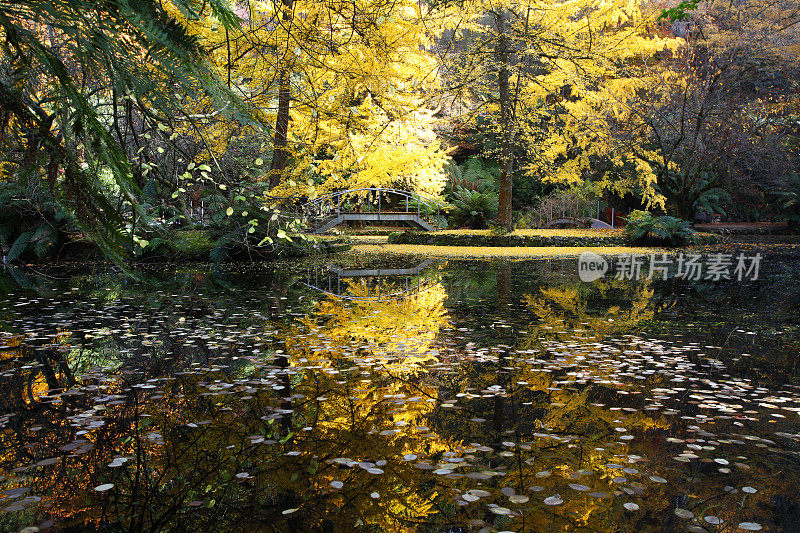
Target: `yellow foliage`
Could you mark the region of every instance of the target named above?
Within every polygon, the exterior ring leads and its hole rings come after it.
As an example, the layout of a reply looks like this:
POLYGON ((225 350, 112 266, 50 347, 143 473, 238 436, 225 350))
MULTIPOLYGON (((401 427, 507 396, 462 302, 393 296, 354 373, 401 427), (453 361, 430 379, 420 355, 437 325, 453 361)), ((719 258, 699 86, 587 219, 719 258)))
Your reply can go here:
MULTIPOLYGON (((610 160, 615 167, 599 185, 620 194, 631 193, 640 195, 648 207, 663 206, 665 200, 654 184, 656 176, 648 163, 614 138, 615 123, 633 120, 630 103, 638 91, 653 84, 654 72, 641 66, 659 62, 657 55, 676 50, 685 43, 682 39, 661 37, 652 30, 657 26, 654 13, 645 13, 640 0, 573 0, 553 3, 541 0, 534 0, 520 5, 478 1, 473 4, 468 29, 501 38, 495 30, 489 30, 477 20, 485 13, 507 10, 512 28, 506 31, 527 56, 521 65, 512 65, 511 82, 518 85, 520 115, 525 117, 517 126, 523 143, 528 149, 527 165, 523 168, 530 176, 547 182, 571 186, 580 184, 592 173, 591 160, 610 160), (538 64, 534 74, 525 61, 538 64)), ((497 106, 486 106, 484 113, 497 113, 497 106)))
POLYGON ((353 246, 352 252, 373 255, 383 255, 387 254, 402 255, 417 255, 427 257, 483 259, 489 260, 499 258, 515 260, 526 260, 534 258, 575 257, 584 252, 589 251, 602 255, 617 255, 635 253, 648 253, 652 251, 664 251, 655 249, 618 246, 596 247, 479 247, 457 246, 409 245, 373 245, 364 244, 353 246))
MULTIPOLYGON (((281 184, 271 193, 278 197, 296 195, 312 197, 339 189, 389 185, 411 189, 426 196, 436 196, 444 186, 443 166, 447 157, 434 132, 433 112, 425 107, 425 89, 435 81, 436 63, 425 47, 431 43, 423 23, 427 15, 416 3, 408 0, 387 4, 378 0, 326 0, 322 2, 294 0, 290 16, 283 12, 282 2, 251 1, 246 12, 231 1, 231 6, 243 20, 240 32, 221 31, 211 14, 189 20, 182 13, 174 12, 211 52, 217 75, 257 111, 269 137, 273 136, 277 112, 278 73, 289 72, 291 101, 287 149, 293 161, 281 176, 281 184)), ((260 132, 228 121, 214 121, 194 127, 193 135, 200 136, 213 154, 225 153, 231 142, 260 132)), ((211 112, 208 101, 197 102, 198 114, 211 112)), ((269 166, 264 165, 264 180, 269 166)))
POLYGON ((575 331, 586 331, 588 335, 599 341, 612 335, 628 332, 639 323, 653 318, 655 310, 652 300, 654 292, 649 279, 634 286, 630 297, 631 305, 626 310, 616 306, 608 308, 603 314, 594 309, 590 309, 591 302, 583 292, 587 291, 596 292, 603 296, 611 291, 631 290, 631 285, 621 280, 612 279, 589 284, 579 283, 543 288, 537 296, 527 295, 522 298, 528 306, 541 321, 555 331, 564 331, 567 336, 573 335, 575 331))
MULTIPOLYGON (((517 229, 508 235, 516 235, 528 237, 538 236, 549 237, 616 237, 624 235, 624 230, 619 228, 592 229, 576 228, 566 228, 562 229, 517 229)), ((436 234, 457 235, 491 235, 492 230, 481 230, 460 229, 456 230, 447 230, 436 232, 436 234)))
POLYGON ((329 347, 325 350, 309 347, 299 351, 310 360, 320 360, 326 364, 343 356, 342 350, 349 351, 366 345, 375 361, 393 372, 416 373, 424 364, 433 360, 432 345, 441 327, 447 324, 447 314, 444 304, 446 292, 440 283, 428 279, 424 285, 405 297, 393 298, 386 293, 402 294, 404 287, 382 287, 385 299, 377 300, 378 290, 361 282, 348 282, 348 292, 356 298, 366 298, 362 300, 347 300, 331 296, 319 304, 318 311, 320 316, 324 317, 324 323, 319 325, 306 318, 301 321, 312 335, 287 335, 287 346, 297 344, 329 347))
POLYGON ((0 182, 8 182, 13 181, 14 177, 13 175, 15 170, 16 164, 8 161, 0 161, 0 182))

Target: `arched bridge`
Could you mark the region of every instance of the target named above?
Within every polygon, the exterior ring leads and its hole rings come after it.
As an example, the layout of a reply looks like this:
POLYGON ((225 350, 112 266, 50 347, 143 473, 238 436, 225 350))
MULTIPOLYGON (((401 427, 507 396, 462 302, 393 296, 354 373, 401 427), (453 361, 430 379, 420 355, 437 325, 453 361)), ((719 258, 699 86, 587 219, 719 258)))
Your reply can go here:
POLYGON ((412 192, 388 188, 363 188, 340 191, 317 198, 303 205, 303 214, 315 233, 323 233, 346 221, 376 221, 408 222, 428 231, 433 231, 440 228, 441 204, 412 192))

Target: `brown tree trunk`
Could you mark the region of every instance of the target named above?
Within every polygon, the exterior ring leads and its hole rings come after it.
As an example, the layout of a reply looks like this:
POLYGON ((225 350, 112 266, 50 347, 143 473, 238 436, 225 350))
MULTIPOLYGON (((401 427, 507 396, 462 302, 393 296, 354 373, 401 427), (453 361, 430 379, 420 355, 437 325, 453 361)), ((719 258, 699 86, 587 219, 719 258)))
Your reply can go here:
POLYGON ((506 32, 506 14, 501 12, 495 15, 498 37, 496 48, 496 54, 501 66, 498 75, 499 102, 501 118, 501 172, 499 184, 499 204, 498 223, 508 231, 513 231, 512 210, 513 162, 514 118, 512 97, 510 87, 509 48, 506 32))
MULTIPOLYGON (((288 139, 288 132, 290 117, 290 102, 291 98, 290 83, 290 75, 285 60, 279 71, 278 78, 279 91, 278 96, 278 107, 275 126, 275 132, 273 144, 273 154, 269 174, 269 181, 271 189, 280 183, 280 179, 287 164, 289 154, 287 149, 288 139)), ((282 0, 284 10, 282 17, 283 24, 290 25, 292 20, 292 11, 293 0, 282 0)))

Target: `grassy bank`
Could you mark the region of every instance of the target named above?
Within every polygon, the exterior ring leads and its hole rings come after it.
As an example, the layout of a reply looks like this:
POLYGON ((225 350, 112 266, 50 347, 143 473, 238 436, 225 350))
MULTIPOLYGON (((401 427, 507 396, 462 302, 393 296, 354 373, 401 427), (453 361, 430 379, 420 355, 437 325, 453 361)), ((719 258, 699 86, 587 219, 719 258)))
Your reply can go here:
MULTIPOLYGON (((419 245, 445 247, 451 246, 462 247, 557 247, 608 247, 631 246, 630 241, 622 229, 532 229, 530 230, 519 230, 506 234, 497 234, 489 230, 455 230, 432 232, 405 231, 392 233, 388 238, 388 243, 394 245, 419 245)), ((705 234, 698 234, 699 244, 715 244, 724 241, 719 235, 705 234)))
POLYGON ((549 258, 576 257, 582 253, 588 251, 607 256, 637 253, 641 254, 666 252, 668 250, 653 248, 618 246, 518 246, 448 246, 424 245, 385 244, 381 245, 369 244, 359 244, 353 246, 350 253, 374 256, 383 255, 431 257, 453 259, 495 259, 502 258, 510 260, 521 260, 549 258))

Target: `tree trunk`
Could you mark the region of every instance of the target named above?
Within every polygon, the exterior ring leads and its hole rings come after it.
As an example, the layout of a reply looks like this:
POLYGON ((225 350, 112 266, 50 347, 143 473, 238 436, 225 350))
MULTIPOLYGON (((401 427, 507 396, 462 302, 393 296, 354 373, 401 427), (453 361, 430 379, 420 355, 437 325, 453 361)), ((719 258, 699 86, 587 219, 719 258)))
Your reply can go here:
POLYGON ((691 199, 683 198, 678 198, 676 202, 676 217, 681 219, 690 221, 694 219, 694 213, 692 207, 692 203, 691 199))
MULTIPOLYGON (((287 164, 289 154, 287 149, 291 92, 290 87, 290 74, 285 60, 279 69, 278 80, 279 89, 278 96, 278 104, 273 145, 273 154, 269 174, 270 187, 274 188, 280 183, 280 179, 287 164)), ((283 8, 282 22, 286 25, 290 25, 292 20, 292 11, 293 0, 282 0, 283 8)))
POLYGON ((510 89, 509 47, 506 31, 506 14, 502 12, 495 15, 498 37, 496 48, 497 57, 500 64, 500 70, 498 74, 498 85, 501 120, 501 172, 499 184, 499 204, 498 223, 508 231, 513 231, 512 210, 513 162, 514 118, 512 97, 510 89))

